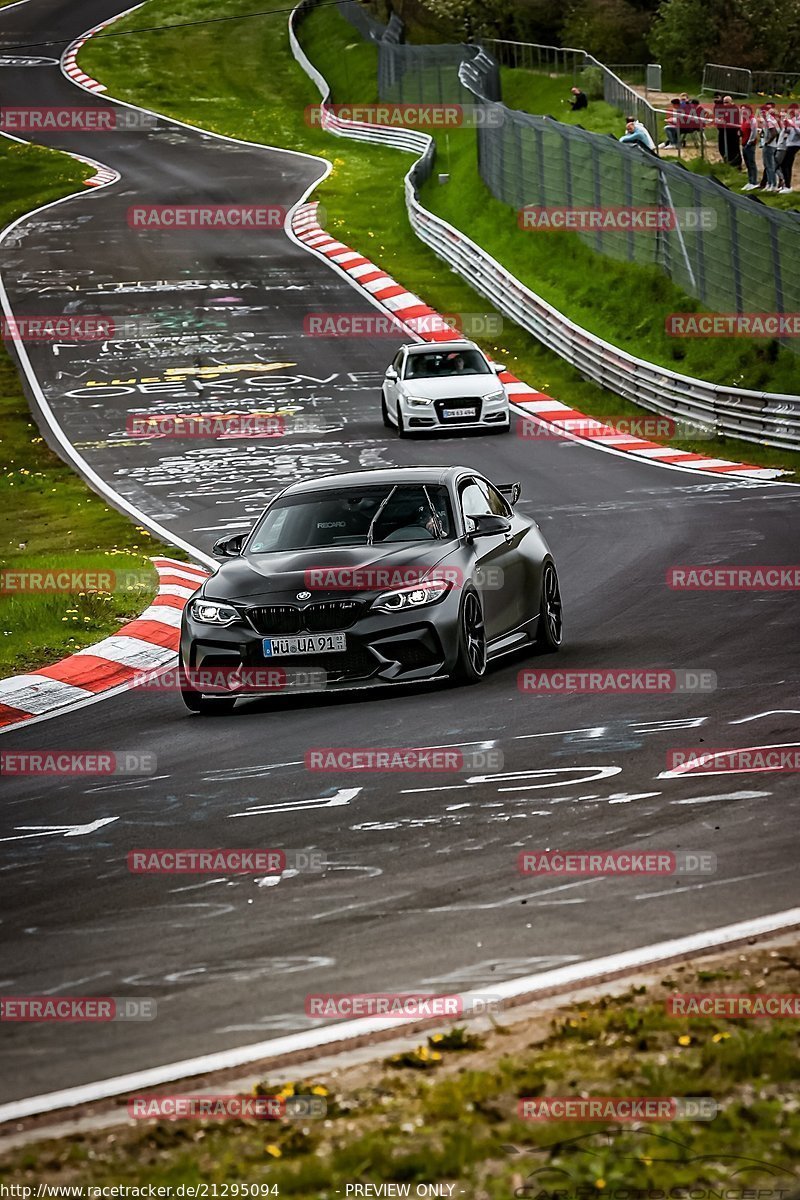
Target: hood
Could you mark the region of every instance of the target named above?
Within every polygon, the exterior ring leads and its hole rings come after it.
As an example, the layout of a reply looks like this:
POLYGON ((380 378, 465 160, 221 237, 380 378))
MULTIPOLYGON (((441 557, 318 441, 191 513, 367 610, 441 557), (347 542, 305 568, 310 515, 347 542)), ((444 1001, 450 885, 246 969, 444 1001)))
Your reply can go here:
POLYGON ((466 374, 441 378, 431 378, 409 379, 402 381, 403 390, 407 395, 424 397, 435 400, 468 397, 483 397, 490 393, 502 390, 502 384, 495 374, 486 375, 466 374))
POLYGON ((252 603, 260 599, 293 602, 300 591, 311 591, 311 600, 342 598, 346 591, 378 592, 397 584, 396 577, 381 583, 381 572, 405 572, 409 582, 415 582, 434 567, 444 562, 458 550, 458 541, 427 540, 376 545, 310 549, 251 555, 225 561, 204 586, 203 593, 207 598, 252 603), (364 582, 352 588, 348 586, 352 571, 361 572, 364 582), (339 581, 336 571, 342 572, 341 586, 336 586, 339 581))

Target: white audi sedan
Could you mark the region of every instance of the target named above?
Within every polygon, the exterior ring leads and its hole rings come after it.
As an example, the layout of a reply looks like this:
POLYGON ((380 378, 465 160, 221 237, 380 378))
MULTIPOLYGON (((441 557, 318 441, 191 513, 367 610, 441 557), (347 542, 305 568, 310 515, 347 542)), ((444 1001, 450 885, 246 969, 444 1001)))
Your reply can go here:
POLYGON ((508 396, 497 375, 506 370, 504 365, 491 363, 477 345, 466 339, 434 343, 415 343, 402 346, 386 371, 382 387, 382 416, 385 427, 396 428, 400 437, 407 437, 415 432, 471 429, 505 431, 511 426, 508 396))

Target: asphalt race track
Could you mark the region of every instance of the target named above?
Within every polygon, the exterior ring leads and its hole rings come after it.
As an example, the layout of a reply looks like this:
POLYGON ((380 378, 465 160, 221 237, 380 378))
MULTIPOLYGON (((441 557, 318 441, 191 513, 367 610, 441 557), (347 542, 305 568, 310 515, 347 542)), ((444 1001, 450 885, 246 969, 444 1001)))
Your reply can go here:
MULTIPOLYGON (((138 232, 126 224, 134 204, 261 202, 291 207, 323 173, 324 163, 285 152, 229 143, 160 119, 152 130, 54 135, 47 143, 91 156, 120 171, 122 180, 27 218, 0 247, 2 274, 15 315, 75 313, 148 318, 165 332, 139 341, 29 346, 35 375, 66 437, 108 485, 168 531, 206 553, 221 533, 243 529, 287 481, 353 468, 464 462, 498 482, 523 481, 522 510, 537 515, 557 559, 565 602, 565 647, 550 667, 665 667, 715 671, 719 686, 710 694, 535 696, 517 690, 517 673, 535 658, 506 658, 477 688, 433 688, 336 698, 251 701, 214 720, 189 715, 177 695, 137 690, 3 736, 3 749, 92 749, 155 753, 155 774, 112 779, 5 779, 1 825, 2 986, 6 993, 154 997, 157 1020, 106 1025, 3 1024, 1 1100, 8 1101, 307 1028, 305 993, 486 989, 496 982, 789 908, 797 903, 800 798, 795 775, 776 772, 662 778, 670 748, 759 746, 798 743, 797 601, 794 592, 675 592, 665 585, 668 567, 683 564, 789 564, 796 560, 798 487, 670 471, 569 441, 509 436, 402 442, 380 424, 379 380, 400 339, 324 339, 303 334, 308 313, 374 311, 351 284, 282 233, 138 232), (626 847, 713 852, 717 873, 693 878, 528 880, 515 871, 519 849, 626 847), (322 851, 329 868, 280 878, 132 875, 125 862, 132 847, 280 847, 322 851), (439 776, 307 771, 303 756, 311 747, 385 746, 499 748, 504 770, 439 776), (308 431, 264 441, 133 440, 125 434, 129 414, 256 410, 275 404, 310 419, 308 431), (112 821, 77 838, 47 828, 112 821)), ((63 44, 31 52, 58 57, 72 39, 120 9, 120 1, 31 0, 0 14, 0 47, 42 40, 43 29, 63 44)), ((107 105, 68 82, 56 67, 0 69, 1 105, 107 105)))

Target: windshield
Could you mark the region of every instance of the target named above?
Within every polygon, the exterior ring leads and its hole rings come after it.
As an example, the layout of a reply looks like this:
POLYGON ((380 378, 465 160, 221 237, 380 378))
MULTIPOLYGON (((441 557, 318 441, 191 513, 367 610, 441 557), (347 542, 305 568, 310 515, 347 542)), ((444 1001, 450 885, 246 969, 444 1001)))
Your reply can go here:
POLYGON ((473 348, 456 351, 413 353, 408 355, 405 372, 405 379, 443 378, 462 375, 491 374, 491 369, 481 353, 473 348))
POLYGON ((326 491, 306 495, 288 496, 270 507, 257 526, 247 550, 249 555, 328 547, 446 539, 452 536, 453 522, 449 498, 446 487, 430 485, 390 484, 380 487, 326 491))

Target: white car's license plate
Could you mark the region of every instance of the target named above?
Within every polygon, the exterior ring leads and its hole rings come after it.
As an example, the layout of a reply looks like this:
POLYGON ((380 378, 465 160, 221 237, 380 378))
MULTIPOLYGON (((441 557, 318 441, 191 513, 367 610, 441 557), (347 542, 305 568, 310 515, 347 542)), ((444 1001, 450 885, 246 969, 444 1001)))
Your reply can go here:
POLYGON ((300 635, 289 637, 275 637, 263 639, 263 652, 265 657, 289 656, 333 652, 344 652, 346 648, 346 635, 342 633, 316 634, 300 635))
POLYGON ((458 408, 443 409, 443 418, 470 418, 476 416, 476 410, 471 407, 462 407, 458 408))

